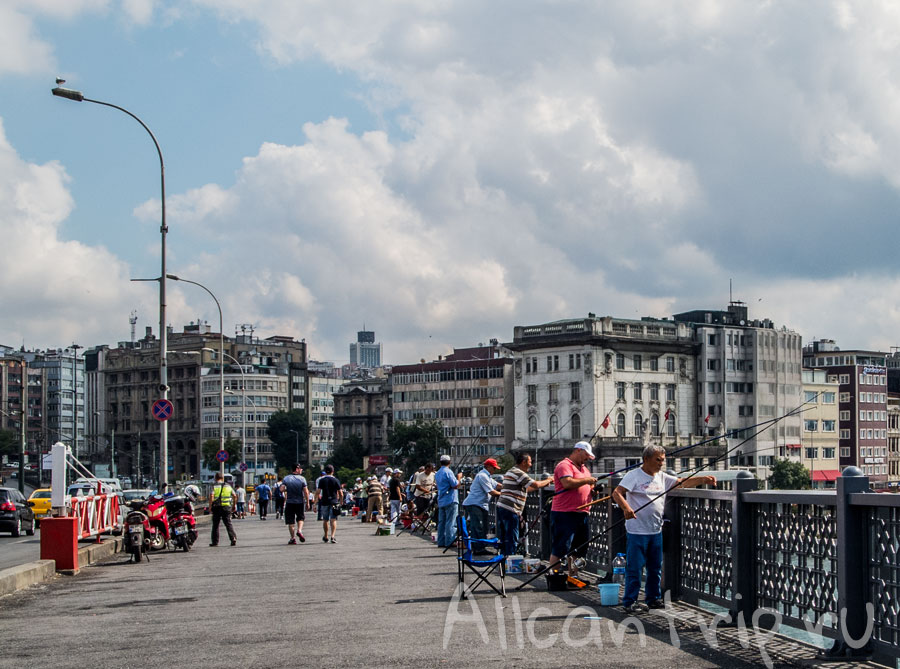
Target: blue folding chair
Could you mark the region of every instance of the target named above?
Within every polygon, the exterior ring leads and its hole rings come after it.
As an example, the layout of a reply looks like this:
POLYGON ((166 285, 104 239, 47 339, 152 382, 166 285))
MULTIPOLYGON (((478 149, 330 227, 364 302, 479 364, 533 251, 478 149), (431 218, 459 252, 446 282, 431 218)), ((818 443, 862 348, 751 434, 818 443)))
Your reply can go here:
POLYGON ((474 539, 468 534, 465 516, 460 515, 457 520, 458 530, 457 552, 458 566, 458 578, 463 587, 461 598, 465 599, 472 594, 480 583, 484 583, 499 595, 506 598, 505 587, 505 571, 506 555, 499 554, 482 558, 473 554, 473 546, 477 549, 492 545, 499 546, 499 539, 474 539), (500 590, 486 579, 496 570, 499 565, 500 590), (477 577, 470 587, 466 587, 464 578, 467 567, 477 577))

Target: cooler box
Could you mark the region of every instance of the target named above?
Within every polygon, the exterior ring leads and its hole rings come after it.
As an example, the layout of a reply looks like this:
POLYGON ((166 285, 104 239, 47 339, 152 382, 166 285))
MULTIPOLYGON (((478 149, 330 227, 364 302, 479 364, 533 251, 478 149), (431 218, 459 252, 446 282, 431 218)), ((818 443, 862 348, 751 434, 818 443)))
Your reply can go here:
POLYGON ((511 555, 506 557, 506 569, 507 573, 518 574, 525 572, 525 559, 523 555, 511 555))

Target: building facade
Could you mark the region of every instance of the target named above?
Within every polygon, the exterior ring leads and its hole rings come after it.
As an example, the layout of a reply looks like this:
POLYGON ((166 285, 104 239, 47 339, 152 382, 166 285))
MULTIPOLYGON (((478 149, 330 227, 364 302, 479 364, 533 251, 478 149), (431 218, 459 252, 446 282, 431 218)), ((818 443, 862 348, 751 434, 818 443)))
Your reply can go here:
POLYGON ((514 428, 512 369, 512 359, 501 355, 499 344, 493 341, 489 346, 455 349, 453 353, 432 362, 409 365, 395 365, 392 369, 394 422, 437 421, 442 423, 445 437, 451 442, 451 454, 457 462, 479 460, 487 456, 496 457, 506 452, 512 443, 514 428))
POLYGON ((851 465, 859 467, 874 483, 885 483, 888 479, 888 420, 886 355, 880 352, 856 350, 841 351, 832 340, 818 340, 809 344, 803 351, 803 367, 826 370, 828 381, 839 383, 839 463, 841 469, 851 465))
POLYGON ((334 441, 335 447, 354 435, 359 437, 365 449, 366 455, 386 455, 389 433, 393 425, 392 404, 392 383, 391 376, 382 374, 378 375, 357 377, 342 385, 334 395, 333 417, 334 441))
POLYGON ((766 478, 776 457, 785 457, 791 449, 801 448, 801 416, 787 415, 801 404, 802 337, 787 328, 776 329, 770 319, 750 320, 746 305, 733 301, 725 311, 699 310, 674 315, 674 320, 691 324, 699 348, 697 355, 696 411, 692 427, 694 433, 703 434, 707 425, 722 433, 730 433, 733 450, 729 455, 731 465, 752 468, 760 478, 766 478))
POLYGON ((309 461, 312 466, 322 464, 332 456, 334 445, 334 394, 340 391, 345 382, 341 375, 341 370, 330 363, 316 363, 309 361, 309 403, 309 461))
MULTIPOLYGON (((596 447, 594 471, 612 471, 639 462, 642 447, 651 442, 673 447, 690 443, 695 424, 696 345, 690 325, 657 319, 632 320, 590 315, 586 318, 515 327, 513 342, 504 345, 514 354, 514 410, 517 433, 514 448, 535 451, 536 471, 552 471, 553 465, 567 455, 577 440, 592 439, 596 447)), ((700 457, 716 452, 715 448, 700 447, 690 454, 700 457)))
POLYGON ((839 418, 839 408, 838 403, 839 383, 829 380, 826 370, 810 370, 806 369, 802 371, 804 411, 801 418, 801 442, 799 447, 788 449, 787 455, 790 460, 799 461, 810 473, 811 484, 813 488, 835 488, 835 480, 840 474, 838 455, 840 443, 838 430, 839 418))
POLYGON ((364 330, 357 333, 357 342, 349 344, 350 366, 354 369, 358 368, 373 369, 382 366, 382 344, 375 341, 375 332, 364 330))

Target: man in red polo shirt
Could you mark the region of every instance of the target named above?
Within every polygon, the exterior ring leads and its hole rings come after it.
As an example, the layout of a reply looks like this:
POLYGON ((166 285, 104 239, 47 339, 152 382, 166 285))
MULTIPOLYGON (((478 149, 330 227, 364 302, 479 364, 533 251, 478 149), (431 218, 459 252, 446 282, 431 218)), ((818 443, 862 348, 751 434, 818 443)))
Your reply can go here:
MULTIPOLYGON (((588 441, 579 441, 575 445, 570 455, 559 463, 554 470, 554 483, 555 495, 552 502, 550 519, 551 527, 552 547, 549 565, 552 566, 560 561, 560 557, 569 553, 573 546, 579 547, 577 553, 581 558, 586 555, 589 536, 589 509, 577 508, 590 502, 593 485, 598 481, 584 464, 595 457, 588 441)), ((577 570, 572 556, 568 558, 569 576, 577 576, 577 570)))

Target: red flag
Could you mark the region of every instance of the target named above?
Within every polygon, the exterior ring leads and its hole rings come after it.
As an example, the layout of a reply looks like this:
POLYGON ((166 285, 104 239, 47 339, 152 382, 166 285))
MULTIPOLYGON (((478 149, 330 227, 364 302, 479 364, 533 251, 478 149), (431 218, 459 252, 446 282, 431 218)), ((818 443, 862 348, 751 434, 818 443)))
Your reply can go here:
POLYGON ((664 421, 668 421, 668 420, 670 416, 670 409, 667 408, 667 409, 664 416, 664 421))
POLYGON ((609 426, 610 422, 609 420, 609 416, 607 415, 604 419, 601 425, 602 428, 605 429, 609 426))
POLYGON ((710 417, 710 414, 708 414, 704 420, 704 422, 708 425, 710 417))

